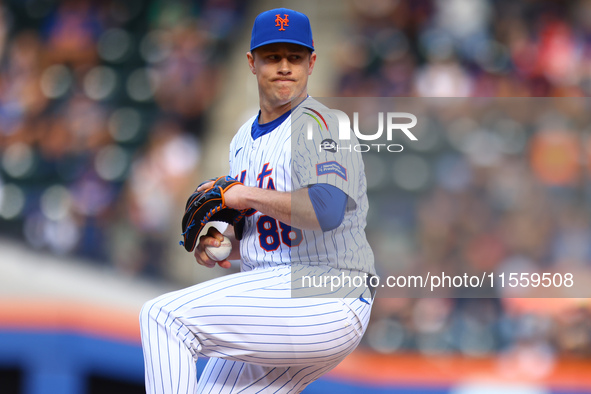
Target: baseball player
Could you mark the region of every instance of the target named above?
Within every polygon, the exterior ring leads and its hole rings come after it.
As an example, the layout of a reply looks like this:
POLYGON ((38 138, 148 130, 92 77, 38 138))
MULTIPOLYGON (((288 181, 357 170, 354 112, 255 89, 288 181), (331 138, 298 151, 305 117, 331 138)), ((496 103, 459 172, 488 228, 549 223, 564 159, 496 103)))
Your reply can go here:
POLYGON ((144 304, 140 318, 147 393, 297 393, 335 366, 356 348, 367 327, 373 300, 372 290, 366 286, 335 289, 327 288, 299 297, 293 296, 294 289, 302 289, 302 276, 347 275, 366 278, 375 274, 373 256, 364 233, 367 204, 365 175, 360 153, 334 148, 337 137, 335 120, 328 109, 307 95, 307 84, 316 60, 310 22, 305 14, 282 8, 264 12, 255 19, 247 61, 258 83, 260 111, 240 128, 231 143, 229 154, 230 174, 243 183, 225 191, 225 204, 234 209, 247 211, 241 240, 232 239, 233 249, 228 259, 220 262, 211 260, 205 252, 205 246, 218 246, 224 236, 213 227, 201 237, 193 253, 197 262, 207 267, 230 267, 230 260, 241 260, 241 272, 212 280, 161 296, 144 304), (198 382, 195 363, 198 357, 210 358, 198 382))

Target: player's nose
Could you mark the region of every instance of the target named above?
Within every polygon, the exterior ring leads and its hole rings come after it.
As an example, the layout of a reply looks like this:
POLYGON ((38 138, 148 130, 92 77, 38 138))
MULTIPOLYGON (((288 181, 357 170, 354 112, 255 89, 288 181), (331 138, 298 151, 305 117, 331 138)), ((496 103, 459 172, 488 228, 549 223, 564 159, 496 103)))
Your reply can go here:
POLYGON ((284 75, 287 74, 291 73, 291 70, 289 62, 287 58, 282 58, 279 64, 278 72, 284 75))

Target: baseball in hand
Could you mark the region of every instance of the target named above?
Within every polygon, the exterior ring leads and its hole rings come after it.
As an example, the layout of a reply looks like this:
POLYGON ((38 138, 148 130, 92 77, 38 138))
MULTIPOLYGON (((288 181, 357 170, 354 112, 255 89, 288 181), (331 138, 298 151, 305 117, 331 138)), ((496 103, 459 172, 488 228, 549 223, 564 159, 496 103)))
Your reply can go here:
POLYGON ((224 236, 224 239, 219 247, 209 246, 205 246, 205 252, 209 258, 215 261, 222 261, 226 259, 230 255, 232 248, 231 242, 228 237, 224 236))

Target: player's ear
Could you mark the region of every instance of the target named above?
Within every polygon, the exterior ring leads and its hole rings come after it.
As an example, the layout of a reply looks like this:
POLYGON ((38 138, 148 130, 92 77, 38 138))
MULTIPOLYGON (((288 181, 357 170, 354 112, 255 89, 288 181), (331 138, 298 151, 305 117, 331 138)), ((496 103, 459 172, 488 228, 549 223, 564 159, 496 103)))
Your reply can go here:
POLYGON ((308 75, 311 75, 315 64, 316 58, 316 53, 314 52, 313 51, 310 55, 309 64, 309 68, 308 75))
POLYGON ((254 63, 254 55, 250 51, 246 53, 247 57, 247 58, 249 66, 250 69, 253 74, 256 74, 256 71, 254 63))

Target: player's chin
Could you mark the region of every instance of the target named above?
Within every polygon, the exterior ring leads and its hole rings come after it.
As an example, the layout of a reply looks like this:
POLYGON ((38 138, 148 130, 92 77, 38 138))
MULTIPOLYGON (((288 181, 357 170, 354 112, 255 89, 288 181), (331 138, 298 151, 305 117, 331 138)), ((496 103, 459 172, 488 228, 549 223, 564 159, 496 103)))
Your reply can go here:
POLYGON ((277 89, 276 90, 276 96, 279 98, 283 99, 287 99, 292 96, 294 95, 294 89, 293 89, 289 86, 282 86, 277 89))
POLYGON ((277 99, 276 101, 282 104, 286 104, 289 103, 299 95, 292 89, 284 89, 286 90, 281 90, 277 91, 276 97, 277 99))

